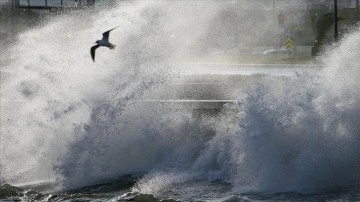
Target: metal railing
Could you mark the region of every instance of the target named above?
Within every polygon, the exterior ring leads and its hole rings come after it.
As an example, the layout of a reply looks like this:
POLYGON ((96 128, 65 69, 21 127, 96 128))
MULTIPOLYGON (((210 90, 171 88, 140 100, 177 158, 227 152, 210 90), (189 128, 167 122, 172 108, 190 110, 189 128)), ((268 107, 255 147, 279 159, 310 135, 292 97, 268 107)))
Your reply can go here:
POLYGON ((53 9, 72 8, 80 8, 92 6, 95 4, 95 0, 13 0, 13 1, 15 8, 28 9, 45 9, 49 10, 53 9))

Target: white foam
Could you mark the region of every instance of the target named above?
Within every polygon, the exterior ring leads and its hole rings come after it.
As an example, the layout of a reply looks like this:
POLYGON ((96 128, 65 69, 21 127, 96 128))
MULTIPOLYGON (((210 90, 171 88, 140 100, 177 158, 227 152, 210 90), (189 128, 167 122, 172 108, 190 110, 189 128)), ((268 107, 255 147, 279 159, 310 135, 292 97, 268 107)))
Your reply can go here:
POLYGON ((1 85, 1 146, 1 179, 9 183, 18 184, 57 179, 66 188, 73 188, 115 179, 121 175, 142 172, 151 172, 139 183, 140 189, 147 193, 159 192, 170 183, 181 182, 182 178, 172 172, 185 173, 196 179, 218 180, 230 182, 239 191, 319 191, 355 185, 359 185, 359 110, 359 34, 355 32, 342 42, 325 61, 326 67, 320 74, 310 73, 286 79, 277 77, 265 77, 235 98, 241 104, 229 107, 220 119, 200 122, 184 109, 181 113, 169 111, 161 107, 149 107, 142 101, 142 95, 162 84, 166 84, 173 76, 173 67, 188 58, 190 48, 206 32, 209 21, 219 10, 218 2, 198 1, 190 4, 186 1, 167 2, 157 1, 142 1, 116 5, 113 9, 95 12, 60 16, 20 35, 18 41, 12 48, 12 63, 2 69, 11 75, 1 85), (89 49, 101 32, 120 24, 109 38, 118 47, 113 51, 98 48, 96 64, 91 61, 89 49), (217 132, 211 135, 205 126, 209 126, 217 132), (160 171, 165 173, 162 179, 160 171))
POLYGON ((193 40, 201 35, 207 25, 209 15, 213 15, 217 8, 217 2, 207 3, 207 9, 197 10, 202 4, 191 4, 181 1, 177 2, 142 1, 116 3, 112 9, 98 9, 93 12, 79 11, 73 14, 60 15, 44 22, 39 26, 20 34, 17 42, 11 47, 11 63, 1 69, 9 75, 1 84, 1 147, 3 152, 1 156, 1 178, 8 183, 18 184, 57 179, 67 188, 77 187, 115 178, 124 174, 133 173, 151 168, 158 162, 169 158, 177 152, 187 152, 185 148, 194 147, 197 131, 195 123, 188 123, 190 118, 187 114, 172 117, 163 113, 162 109, 149 109, 142 103, 135 104, 145 92, 169 80, 173 65, 189 53, 184 50, 190 45, 183 40, 193 40), (121 26, 112 32, 109 40, 118 46, 113 52, 103 47, 97 50, 96 63, 91 60, 89 51, 92 44, 105 31, 117 25, 121 26), (189 130, 188 134, 182 137, 179 132, 189 130), (185 144, 184 148, 175 147, 185 144), (189 18, 181 18, 189 14, 189 18))

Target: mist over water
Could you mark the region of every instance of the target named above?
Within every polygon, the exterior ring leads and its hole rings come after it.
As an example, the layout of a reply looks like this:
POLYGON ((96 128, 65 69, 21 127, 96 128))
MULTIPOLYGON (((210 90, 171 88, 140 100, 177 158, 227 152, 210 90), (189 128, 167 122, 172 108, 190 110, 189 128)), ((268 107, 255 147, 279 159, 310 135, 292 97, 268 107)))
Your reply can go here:
POLYGON ((337 190, 343 188, 358 188, 360 183, 359 95, 360 33, 356 31, 344 39, 338 47, 322 58, 326 68, 319 71, 302 72, 292 78, 262 76, 236 97, 239 102, 235 105, 226 105, 219 117, 207 120, 195 119, 190 109, 171 110, 161 105, 150 105, 142 100, 156 89, 160 91, 178 77, 182 63, 186 63, 193 55, 200 54, 200 50, 193 48, 205 44, 201 39, 211 30, 212 20, 224 7, 231 6, 231 2, 225 3, 214 1, 178 1, 174 2, 152 1, 120 3, 108 10, 86 11, 58 16, 33 29, 20 34, 18 40, 11 48, 11 64, 2 67, 1 94, 1 181, 12 184, 36 183, 42 181, 52 181, 65 190, 115 180, 124 175, 133 174, 146 174, 133 186, 133 191, 157 195, 175 184, 199 180, 218 181, 231 184, 231 193, 256 192, 317 192, 337 190), (118 46, 113 50, 99 48, 96 52, 96 63, 91 62, 89 47, 101 37, 101 33, 118 25, 121 26, 110 33, 110 41, 118 46))

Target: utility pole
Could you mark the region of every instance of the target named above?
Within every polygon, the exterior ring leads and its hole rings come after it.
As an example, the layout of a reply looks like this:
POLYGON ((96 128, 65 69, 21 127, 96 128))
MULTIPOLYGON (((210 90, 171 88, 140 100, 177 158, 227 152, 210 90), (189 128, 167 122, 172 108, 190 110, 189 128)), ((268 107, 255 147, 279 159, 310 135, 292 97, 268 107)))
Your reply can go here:
POLYGON ((11 0, 8 0, 8 30, 11 36, 13 36, 13 18, 14 6, 13 8, 14 4, 12 3, 15 3, 11 0))
POLYGON ((273 0, 273 15, 275 22, 275 26, 277 24, 276 19, 277 18, 276 11, 276 0, 273 0))
POLYGON ((360 20, 359 15, 359 0, 356 0, 356 15, 357 17, 356 18, 358 22, 360 20))
POLYGON ((334 39, 336 43, 338 40, 338 20, 337 5, 337 0, 334 0, 334 9, 333 7, 334 11, 334 39))

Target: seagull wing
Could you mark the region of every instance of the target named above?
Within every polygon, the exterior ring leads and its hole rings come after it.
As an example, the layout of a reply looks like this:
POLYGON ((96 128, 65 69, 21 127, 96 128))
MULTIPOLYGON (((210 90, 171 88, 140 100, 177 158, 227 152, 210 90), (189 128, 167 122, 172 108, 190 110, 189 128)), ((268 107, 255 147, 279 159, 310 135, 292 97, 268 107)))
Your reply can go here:
POLYGON ((93 60, 95 63, 95 51, 99 46, 100 45, 96 45, 92 47, 91 46, 90 52, 93 60))
POLYGON ((109 35, 110 31, 111 31, 117 28, 117 27, 114 28, 109 30, 103 33, 103 37, 102 40, 110 41, 109 40, 109 35))

